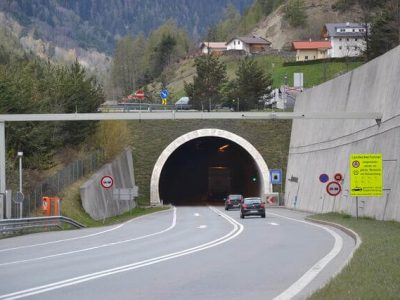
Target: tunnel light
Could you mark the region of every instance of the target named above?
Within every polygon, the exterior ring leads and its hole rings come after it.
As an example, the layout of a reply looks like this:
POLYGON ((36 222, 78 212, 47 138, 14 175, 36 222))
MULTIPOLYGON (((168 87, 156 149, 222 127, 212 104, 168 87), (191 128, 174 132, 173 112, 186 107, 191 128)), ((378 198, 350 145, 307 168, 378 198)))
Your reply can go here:
POLYGON ((231 145, 228 144, 226 144, 224 145, 220 147, 219 147, 218 151, 220 152, 224 152, 226 149, 227 148, 231 145))

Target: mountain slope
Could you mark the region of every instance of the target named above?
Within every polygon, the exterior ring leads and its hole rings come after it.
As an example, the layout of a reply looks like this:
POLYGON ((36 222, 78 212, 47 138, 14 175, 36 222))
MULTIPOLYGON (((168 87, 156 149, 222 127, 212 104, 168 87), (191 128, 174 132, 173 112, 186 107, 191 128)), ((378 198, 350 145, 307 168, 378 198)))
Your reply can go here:
POLYGON ((320 39, 320 33, 322 28, 325 23, 345 22, 356 22, 361 20, 361 11, 358 5, 355 5, 345 11, 338 11, 333 9, 332 5, 338 1, 331 0, 304 0, 306 17, 307 15, 305 26, 294 27, 290 26, 284 17, 284 5, 282 5, 275 11, 261 22, 258 25, 252 32, 255 35, 265 37, 272 42, 272 47, 276 49, 290 49, 292 41, 296 40, 311 39, 316 40, 320 39))
POLYGON ((147 34, 158 27, 169 19, 175 19, 179 27, 185 28, 190 35, 197 37, 205 33, 209 25, 217 22, 223 15, 225 7, 231 2, 241 12, 254 1, 252 0, 209 0, 207 5, 206 1, 188 0, 112 0, 37 0, 33 1, 15 0, 0 1, 0 10, 20 23, 24 28, 22 35, 33 31, 34 37, 53 42, 57 45, 66 48, 80 47, 85 48, 95 48, 103 52, 111 53, 118 38, 127 34, 135 35, 141 32, 147 34))

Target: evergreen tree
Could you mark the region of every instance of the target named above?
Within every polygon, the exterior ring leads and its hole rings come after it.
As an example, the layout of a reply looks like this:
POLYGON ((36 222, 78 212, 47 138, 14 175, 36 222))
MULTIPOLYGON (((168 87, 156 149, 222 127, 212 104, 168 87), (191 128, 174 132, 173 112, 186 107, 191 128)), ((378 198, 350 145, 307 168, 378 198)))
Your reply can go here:
POLYGON ((272 78, 270 74, 265 74, 263 70, 257 63, 254 59, 250 58, 246 58, 241 61, 238 69, 236 73, 237 77, 235 81, 236 91, 235 93, 240 102, 240 110, 246 110, 258 108, 259 102, 264 95, 271 93, 272 89, 272 78))
POLYGON ((185 83, 185 93, 190 97, 190 102, 195 109, 205 109, 209 111, 214 108, 216 104, 220 104, 222 100, 221 97, 221 91, 225 82, 227 81, 226 65, 217 58, 211 55, 203 55, 195 59, 195 63, 197 75, 194 76, 193 83, 185 83))
POLYGON ((368 59, 372 59, 380 55, 381 55, 400 44, 400 5, 398 0, 391 0, 386 3, 384 10, 382 10, 374 17, 368 39, 367 55, 368 59))

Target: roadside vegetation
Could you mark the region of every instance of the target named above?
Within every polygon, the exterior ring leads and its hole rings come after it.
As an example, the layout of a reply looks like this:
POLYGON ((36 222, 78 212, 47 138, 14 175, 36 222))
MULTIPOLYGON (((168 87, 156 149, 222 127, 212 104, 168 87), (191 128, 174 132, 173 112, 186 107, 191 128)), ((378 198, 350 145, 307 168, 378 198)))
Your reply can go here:
POLYGON ((357 219, 348 215, 333 213, 316 215, 311 218, 332 222, 339 224, 351 229, 360 235, 363 242, 348 265, 344 268, 342 272, 332 280, 323 288, 312 295, 309 300, 325 299, 324 300, 330 299, 334 300, 339 299, 398 299, 400 294, 400 223, 391 221, 379 221, 368 218, 361 218, 357 219))

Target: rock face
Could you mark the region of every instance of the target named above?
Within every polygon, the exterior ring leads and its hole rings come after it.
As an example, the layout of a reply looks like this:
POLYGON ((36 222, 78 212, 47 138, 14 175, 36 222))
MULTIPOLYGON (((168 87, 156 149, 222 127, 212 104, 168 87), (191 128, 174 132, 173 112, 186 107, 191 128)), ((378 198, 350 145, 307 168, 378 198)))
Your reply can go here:
POLYGON ((381 153, 383 157, 383 197, 360 197, 358 210, 360 216, 367 216, 382 220, 395 220, 400 221, 400 204, 398 197, 400 190, 400 101, 400 87, 398 83, 400 79, 400 46, 351 72, 306 91, 296 98, 295 112, 381 112, 383 116, 381 122, 374 120, 358 120, 354 119, 342 120, 294 120, 292 130, 286 179, 294 178, 298 180, 286 180, 285 206, 300 209, 315 212, 343 212, 354 215, 357 208, 355 198, 350 196, 350 155, 364 153, 381 153), (329 196, 326 190, 326 185, 317 180, 322 173, 327 173, 332 181, 334 173, 341 173, 345 176, 342 185, 342 191, 337 197, 329 196))

